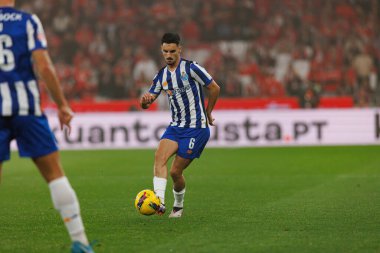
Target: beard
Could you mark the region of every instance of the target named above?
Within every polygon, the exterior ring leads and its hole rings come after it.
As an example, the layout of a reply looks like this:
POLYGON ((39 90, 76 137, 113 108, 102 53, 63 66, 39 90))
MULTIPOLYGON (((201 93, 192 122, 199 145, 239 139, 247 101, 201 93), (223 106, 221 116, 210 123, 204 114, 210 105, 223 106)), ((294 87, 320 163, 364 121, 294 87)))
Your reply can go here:
POLYGON ((167 65, 171 65, 170 66, 174 65, 175 61, 173 58, 167 58, 166 61, 167 65))

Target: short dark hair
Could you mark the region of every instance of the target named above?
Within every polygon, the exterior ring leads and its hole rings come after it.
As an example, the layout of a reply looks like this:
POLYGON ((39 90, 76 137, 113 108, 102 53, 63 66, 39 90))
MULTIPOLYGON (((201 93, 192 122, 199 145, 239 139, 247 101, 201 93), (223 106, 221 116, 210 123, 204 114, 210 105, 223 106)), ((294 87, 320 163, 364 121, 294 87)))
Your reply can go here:
POLYGON ((179 35, 176 33, 166 33, 162 36, 161 43, 161 44, 166 43, 171 44, 169 43, 174 43, 178 45, 180 44, 180 40, 181 40, 179 35))

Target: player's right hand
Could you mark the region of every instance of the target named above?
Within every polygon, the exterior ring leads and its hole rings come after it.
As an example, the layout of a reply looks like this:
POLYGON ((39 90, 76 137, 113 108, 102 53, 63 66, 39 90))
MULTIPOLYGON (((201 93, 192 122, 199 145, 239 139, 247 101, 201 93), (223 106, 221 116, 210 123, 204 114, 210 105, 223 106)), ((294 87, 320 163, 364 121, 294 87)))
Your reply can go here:
POLYGON ((60 123, 60 127, 62 131, 65 125, 68 129, 68 134, 70 134, 71 130, 71 124, 70 124, 74 114, 70 107, 66 105, 65 105, 58 108, 58 115, 60 123))
POLYGON ((143 109, 147 109, 151 103, 155 100, 155 97, 150 93, 146 93, 141 97, 140 102, 140 103, 143 109))

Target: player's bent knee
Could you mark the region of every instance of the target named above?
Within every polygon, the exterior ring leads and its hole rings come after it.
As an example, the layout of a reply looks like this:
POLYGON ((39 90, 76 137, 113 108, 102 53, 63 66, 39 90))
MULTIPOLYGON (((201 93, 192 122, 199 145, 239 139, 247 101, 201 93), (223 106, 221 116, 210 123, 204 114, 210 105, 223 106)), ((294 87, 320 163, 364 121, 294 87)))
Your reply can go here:
POLYGON ((180 178, 182 176, 182 172, 179 170, 173 170, 173 168, 170 172, 171 177, 175 180, 176 179, 180 178))

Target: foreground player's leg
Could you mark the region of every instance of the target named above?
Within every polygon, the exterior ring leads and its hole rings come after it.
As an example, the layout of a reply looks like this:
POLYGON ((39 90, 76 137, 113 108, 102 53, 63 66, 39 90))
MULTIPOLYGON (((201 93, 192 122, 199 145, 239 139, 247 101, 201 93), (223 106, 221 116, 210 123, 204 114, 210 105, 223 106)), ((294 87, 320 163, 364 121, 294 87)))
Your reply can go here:
POLYGON ((157 214, 161 215, 166 212, 165 205, 165 194, 167 182, 167 162, 172 155, 177 151, 178 147, 177 142, 167 139, 162 139, 159 144, 158 148, 155 154, 154 170, 154 174, 153 183, 155 194, 160 198, 161 204, 157 210, 157 214))
POLYGON ((67 178, 65 177, 59 161, 59 155, 57 151, 42 157, 32 159, 39 169, 42 175, 48 183, 54 207, 58 210, 64 222, 73 243, 72 248, 72 253, 92 253, 93 251, 88 241, 80 213, 80 209, 77 197, 67 178))
POLYGON ((173 161, 170 173, 173 180, 173 187, 174 201, 173 208, 170 215, 168 216, 171 218, 177 218, 182 216, 183 212, 183 206, 185 191, 185 179, 183 175, 183 171, 188 167, 192 160, 190 159, 183 158, 177 155, 173 161))
POLYGON ((158 177, 154 176, 153 181, 154 191, 160 200, 160 205, 156 211, 157 214, 160 215, 164 214, 166 210, 165 203, 165 192, 167 183, 167 179, 165 178, 158 177))

